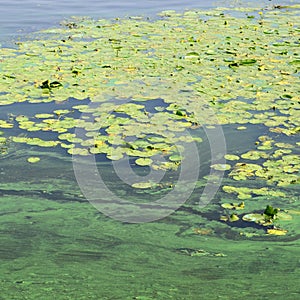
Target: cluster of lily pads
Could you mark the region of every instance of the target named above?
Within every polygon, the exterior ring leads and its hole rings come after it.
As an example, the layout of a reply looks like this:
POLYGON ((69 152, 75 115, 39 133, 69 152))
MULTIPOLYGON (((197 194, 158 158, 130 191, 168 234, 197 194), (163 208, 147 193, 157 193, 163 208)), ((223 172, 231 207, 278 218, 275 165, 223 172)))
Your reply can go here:
MULTIPOLYGON (((216 126, 216 119, 207 114, 209 108, 218 119, 219 124, 237 124, 238 129, 243 130, 252 124, 262 124, 268 127, 271 134, 296 136, 300 133, 299 38, 300 31, 299 4, 279 10, 236 9, 239 17, 225 8, 179 12, 165 10, 154 21, 138 17, 110 20, 75 19, 64 23, 61 27, 43 30, 32 40, 17 42, 17 49, 1 48, 0 105, 5 106, 22 102, 34 104, 51 102, 55 103, 55 109, 31 116, 20 114, 11 119, 0 119, 0 126, 13 142, 46 147, 65 147, 68 153, 81 155, 104 154, 108 159, 119 160, 126 156, 134 157, 137 165, 156 169, 173 170, 179 166, 182 158, 176 145, 180 142, 201 142, 200 138, 185 134, 185 130, 201 126, 216 126), (56 108, 70 98, 78 100, 68 110, 56 108), (85 132, 84 138, 76 136, 74 128, 82 128, 85 132), (167 159, 163 162, 156 163, 156 155, 162 155, 167 159), (53 138, 43 137, 43 132, 54 133, 53 138), (74 116, 78 112, 84 115, 80 118, 74 116), (81 103, 88 98, 89 104, 81 103), (156 105, 158 98, 162 104, 156 105)), ((266 136, 260 136, 256 148, 240 156, 248 162, 237 162, 229 174, 235 181, 257 177, 279 185, 299 184, 300 159, 296 149, 300 143, 286 144, 277 142, 266 136), (254 164, 249 161, 259 161, 254 164)), ((239 156, 235 154, 225 157, 231 161, 240 160, 239 156)), ((239 199, 249 195, 248 191, 239 191, 239 199)), ((232 165, 221 165, 214 168, 231 169, 232 165)))
MULTIPOLYGON (((299 142, 295 142, 295 144, 285 143, 279 142, 275 144, 274 140, 267 136, 260 136, 256 142, 257 150, 250 150, 240 155, 225 155, 226 160, 237 162, 232 166, 229 164, 225 165, 223 169, 231 170, 229 176, 236 180, 263 179, 267 181, 269 185, 286 186, 293 184, 299 184, 300 160, 299 142)), ((239 198, 247 198, 248 191, 246 192, 247 189, 240 193, 245 195, 240 195, 239 198)))
POLYGON ((248 222, 257 224, 263 228, 266 228, 266 233, 270 235, 286 235, 288 231, 279 227, 275 222, 281 221, 292 220, 292 215, 284 211, 280 211, 280 209, 267 205, 263 213, 249 213, 240 215, 236 212, 245 209, 245 205, 244 201, 239 203, 224 203, 220 205, 224 208, 227 213, 228 214, 220 216, 220 220, 226 222, 236 222, 241 220, 243 222, 248 222))

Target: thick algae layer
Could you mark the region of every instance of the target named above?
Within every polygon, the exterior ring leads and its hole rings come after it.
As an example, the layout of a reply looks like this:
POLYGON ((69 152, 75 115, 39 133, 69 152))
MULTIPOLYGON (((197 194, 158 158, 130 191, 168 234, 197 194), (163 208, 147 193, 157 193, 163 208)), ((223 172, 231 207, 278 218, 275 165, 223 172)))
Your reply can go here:
POLYGON ((282 242, 278 241, 261 241, 255 242, 246 240, 238 241, 217 238, 213 234, 204 232, 188 236, 177 235, 180 228, 177 224, 155 223, 139 225, 122 224, 106 218, 98 213, 89 205, 71 202, 60 204, 44 199, 6 196, 1 198, 2 215, 1 220, 1 297, 15 299, 87 299, 197 299, 201 298, 214 299, 238 299, 242 296, 251 299, 296 299, 299 294, 299 262, 298 255, 299 241, 282 242))
MULTIPOLYGON (((46 153, 38 164, 28 164, 26 157, 35 154, 29 149, 27 153, 0 161, 3 179, 0 185, 0 193, 1 217, 0 221, 1 241, 0 257, 1 261, 1 295, 2 299, 99 299, 237 299, 243 297, 251 299, 296 299, 299 294, 299 243, 300 227, 299 194, 290 193, 288 203, 279 197, 256 197, 242 205, 237 202, 235 212, 241 216, 240 221, 222 221, 219 217, 234 208, 219 204, 226 201, 238 202, 238 198, 228 198, 221 191, 212 204, 200 209, 195 201, 199 195, 195 193, 191 200, 170 216, 157 222, 142 224, 125 224, 106 217, 91 206, 83 197, 73 177, 71 162, 58 154, 52 157, 46 153), (249 221, 243 221, 242 216, 255 212, 262 213, 267 203, 276 206, 284 207, 286 218, 277 220, 279 227, 287 229, 288 233, 283 236, 267 234, 265 226, 249 221), (21 172, 24 165, 29 167, 21 172)), ((103 173, 110 172, 111 167, 102 165, 103 173)))

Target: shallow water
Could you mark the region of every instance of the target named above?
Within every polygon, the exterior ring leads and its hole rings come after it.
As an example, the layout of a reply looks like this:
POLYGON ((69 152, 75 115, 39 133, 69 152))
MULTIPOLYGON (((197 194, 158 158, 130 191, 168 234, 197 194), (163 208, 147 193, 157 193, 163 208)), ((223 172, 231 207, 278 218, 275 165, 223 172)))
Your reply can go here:
MULTIPOLYGON (((115 220, 98 211, 86 200, 76 181, 71 158, 64 149, 43 148, 16 143, 0 144, 0 173, 1 177, 0 188, 0 299, 135 299, 145 300, 156 299, 279 299, 298 299, 300 294, 299 285, 300 268, 299 251, 299 185, 286 189, 287 197, 258 196, 247 201, 246 213, 261 212, 269 204, 293 212, 292 219, 279 222, 289 233, 285 236, 266 235, 264 227, 248 222, 222 222, 219 217, 225 212, 220 206, 221 202, 241 202, 234 194, 226 194, 221 189, 207 206, 199 207, 199 198, 207 181, 205 177, 210 171, 209 141, 204 131, 200 128, 190 131, 204 140, 198 146, 201 159, 201 167, 196 187, 187 201, 176 211, 167 217, 148 223, 132 224, 115 220), (38 156, 42 160, 35 164, 28 164, 27 157, 38 156)), ((183 3, 179 1, 149 1, 137 3, 133 1, 89 2, 63 1, 55 5, 50 1, 12 1, 1 9, 1 40, 6 43, 25 33, 56 24, 64 18, 77 14, 103 18, 137 14, 153 14, 163 9, 179 9, 212 6, 209 1, 191 1, 183 3)), ((100 158, 97 166, 106 184, 119 196, 132 201, 154 201, 170 191, 170 185, 179 175, 175 172, 168 172, 158 189, 132 190, 119 179, 110 161, 100 158)), ((251 149, 260 135, 269 134, 280 142, 297 143, 299 135, 288 137, 274 133, 270 134, 265 125, 247 125, 247 130, 237 131, 237 124, 223 126, 228 152, 239 155, 251 149)), ((1 107, 0 119, 9 119, 21 114, 33 116, 37 113, 51 112, 55 109, 71 109, 75 100, 70 100, 60 104, 46 103, 37 104, 17 103, 1 107)), ((259 188, 264 184, 250 179, 247 185, 259 188)), ((53 136, 48 131, 39 133, 43 139, 53 136)), ((233 180, 228 178, 227 171, 222 184, 231 184, 233 180)), ((14 127, 11 133, 24 135, 24 131, 14 127)), ((138 175, 143 175, 138 167, 132 167, 138 175)))

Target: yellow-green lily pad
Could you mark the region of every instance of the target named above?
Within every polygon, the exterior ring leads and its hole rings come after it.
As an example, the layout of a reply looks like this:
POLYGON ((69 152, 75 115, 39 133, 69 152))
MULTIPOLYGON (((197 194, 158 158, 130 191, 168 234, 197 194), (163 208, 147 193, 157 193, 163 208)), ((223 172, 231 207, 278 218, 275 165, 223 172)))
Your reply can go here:
POLYGON ((225 171, 231 169, 231 166, 228 164, 213 164, 215 165, 211 165, 211 168, 216 169, 214 170, 225 171))
POLYGON ((239 202, 241 203, 225 203, 221 204, 222 207, 226 209, 231 209, 240 210, 245 208, 245 206, 244 202, 239 202))
POLYGON ((54 117, 53 116, 53 114, 43 113, 39 113, 41 114, 35 114, 35 117, 41 119, 46 119, 54 117))
POLYGON ((139 158, 135 160, 135 163, 140 166, 148 166, 152 164, 153 162, 153 160, 149 158, 139 158))
POLYGON ((288 231, 283 229, 277 228, 273 228, 275 229, 267 229, 267 234, 272 235, 276 235, 281 236, 286 235, 288 231))
POLYGON ((266 226, 271 225, 273 224, 272 220, 267 220, 264 214, 250 213, 251 214, 247 214, 242 217, 243 220, 249 222, 254 222, 261 225, 266 226))
POLYGON ((12 128, 14 125, 11 123, 7 122, 3 120, 0 120, 0 128, 12 128))
POLYGON ((40 158, 38 157, 30 157, 26 160, 30 163, 36 163, 40 161, 40 158))
POLYGON ((156 186, 157 185, 151 182, 138 182, 131 185, 134 188, 141 189, 145 189, 152 188, 156 186))
POLYGON ((240 157, 236 155, 227 154, 223 157, 227 160, 234 161, 235 160, 239 160, 240 158, 240 157))
POLYGON ((235 222, 239 220, 239 216, 236 214, 231 214, 229 218, 230 223, 231 222, 235 222))

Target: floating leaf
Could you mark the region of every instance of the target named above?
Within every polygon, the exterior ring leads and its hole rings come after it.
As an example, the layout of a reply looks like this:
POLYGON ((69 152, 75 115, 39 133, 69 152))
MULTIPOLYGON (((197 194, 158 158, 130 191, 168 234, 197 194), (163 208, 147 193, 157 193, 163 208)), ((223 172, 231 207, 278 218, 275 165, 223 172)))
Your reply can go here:
POLYGON ((239 210, 244 209, 245 205, 244 202, 239 202, 241 203, 225 203, 221 204, 222 207, 226 209, 232 209, 239 210))
POLYGON ((234 161, 234 160, 238 160, 241 158, 239 157, 240 156, 227 154, 223 157, 227 160, 234 161))
POLYGON ((80 148, 76 148, 72 147, 74 148, 69 148, 67 152, 72 155, 82 155, 84 156, 89 154, 88 150, 86 149, 80 148))
POLYGON ((230 223, 231 222, 235 222, 239 220, 239 218, 237 214, 231 214, 229 218, 230 223))
POLYGON ((272 225, 273 223, 273 221, 266 218, 264 214, 260 214, 250 213, 251 214, 247 214, 242 217, 243 220, 249 222, 254 222, 261 225, 265 226, 272 225))
POLYGON ((245 126, 241 126, 237 127, 237 130, 246 130, 248 128, 245 126))
POLYGON ((178 162, 182 160, 182 156, 180 155, 171 155, 170 157, 169 155, 169 160, 174 162, 178 162))
POLYGON ((264 216, 262 215, 264 214, 257 214, 252 213, 244 215, 242 219, 245 221, 254 222, 258 223, 265 220, 264 216))
POLYGON ((241 155, 242 158, 252 160, 257 160, 261 158, 267 158, 268 156, 265 152, 252 150, 250 151, 248 151, 248 152, 241 155))
POLYGON ((131 185, 134 188, 141 189, 145 189, 152 188, 156 186, 157 185, 151 182, 138 182, 131 185))
POLYGON ((211 169, 212 168, 216 170, 223 171, 231 169, 231 166, 228 164, 213 164, 215 165, 211 165, 211 169))
POLYGON ((285 234, 289 231, 283 229, 277 228, 273 228, 275 229, 267 229, 267 234, 274 235, 280 235, 278 236, 287 235, 285 234))
MULTIPOLYGON (((38 118, 43 119, 47 119, 53 117, 53 114, 44 113, 42 114, 36 114, 35 117, 38 118)), ((20 119, 19 120, 20 122, 20 119)))
POLYGON ((220 216, 220 220, 226 222, 230 219, 229 218, 228 216, 220 216))
POLYGON ((36 163, 40 161, 40 158, 38 157, 30 157, 26 160, 30 163, 36 163))
POLYGON ((0 120, 0 128, 12 128, 14 125, 11 123, 9 123, 3 120, 0 120))
POLYGON ((153 161, 151 160, 153 159, 147 158, 139 158, 135 160, 135 163, 140 166, 147 166, 151 165, 153 161))
POLYGON ((70 111, 66 109, 63 109, 59 110, 54 110, 54 112, 57 116, 64 115, 70 112, 70 111))

